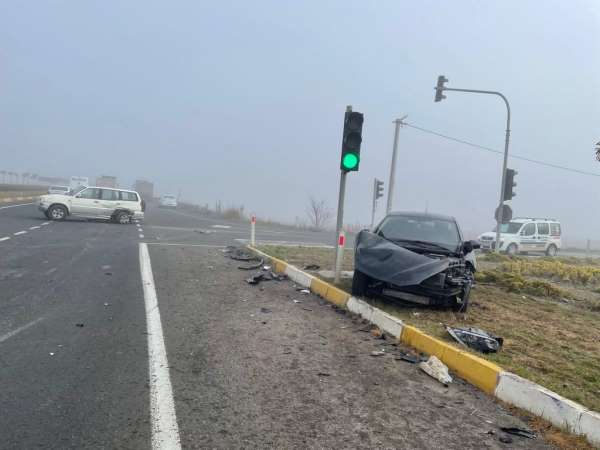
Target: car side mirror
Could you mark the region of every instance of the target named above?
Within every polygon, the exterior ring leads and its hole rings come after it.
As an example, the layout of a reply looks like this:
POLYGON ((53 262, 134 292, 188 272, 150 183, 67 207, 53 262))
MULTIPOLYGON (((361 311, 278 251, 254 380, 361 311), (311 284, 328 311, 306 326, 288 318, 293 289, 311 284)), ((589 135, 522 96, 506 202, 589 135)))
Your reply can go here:
POLYGON ((480 249, 480 245, 478 242, 474 241, 465 241, 463 244, 463 251, 466 255, 476 249, 480 249))

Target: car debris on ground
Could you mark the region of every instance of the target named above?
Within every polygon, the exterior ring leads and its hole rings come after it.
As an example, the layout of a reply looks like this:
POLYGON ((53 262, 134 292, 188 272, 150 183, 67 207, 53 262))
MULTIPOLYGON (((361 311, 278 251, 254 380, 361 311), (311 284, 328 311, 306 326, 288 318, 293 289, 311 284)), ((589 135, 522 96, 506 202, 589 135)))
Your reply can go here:
POLYGON ((471 348, 483 353, 495 353, 499 351, 503 344, 503 338, 492 335, 478 328, 471 327, 467 328, 458 328, 446 326, 446 329, 451 336, 459 343, 464 346, 471 348))
POLYGON ((304 266, 303 270, 306 270, 315 271, 320 269, 320 266, 316 264, 311 264, 304 266))
POLYGON ((537 435, 529 430, 523 428, 515 427, 500 427, 500 430, 506 433, 522 437, 529 439, 533 439, 537 438, 537 435))
POLYGON ((238 269, 243 270, 254 270, 262 267, 264 263, 264 260, 261 258, 257 258, 257 261, 259 261, 255 264, 244 266, 238 266, 238 269))
POLYGON ((385 350, 383 349, 379 351, 373 351, 369 354, 374 357, 384 356, 385 354, 385 350))
POLYGON ((440 361, 437 357, 432 355, 428 360, 418 364, 420 369, 446 386, 452 382, 453 380, 448 371, 448 367, 440 361))

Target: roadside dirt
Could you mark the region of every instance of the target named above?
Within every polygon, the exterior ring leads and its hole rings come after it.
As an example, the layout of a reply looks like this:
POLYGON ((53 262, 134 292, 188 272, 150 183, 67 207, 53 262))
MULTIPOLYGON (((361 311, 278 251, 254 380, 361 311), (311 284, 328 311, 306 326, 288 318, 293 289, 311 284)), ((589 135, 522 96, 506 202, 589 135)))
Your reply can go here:
POLYGON ((448 387, 429 377, 413 364, 395 359, 393 355, 401 348, 390 338, 383 340, 360 330, 366 328, 361 320, 336 310, 319 297, 299 293, 290 281, 268 281, 252 287, 243 280, 251 274, 237 269, 238 263, 225 258, 219 249, 205 248, 153 247, 151 254, 166 340, 183 448, 319 448, 490 449, 516 448, 538 449, 555 448, 540 439, 531 440, 512 435, 510 445, 500 442, 502 424, 523 424, 490 397, 458 379, 448 387), (370 352, 385 349, 385 356, 373 357, 370 352))

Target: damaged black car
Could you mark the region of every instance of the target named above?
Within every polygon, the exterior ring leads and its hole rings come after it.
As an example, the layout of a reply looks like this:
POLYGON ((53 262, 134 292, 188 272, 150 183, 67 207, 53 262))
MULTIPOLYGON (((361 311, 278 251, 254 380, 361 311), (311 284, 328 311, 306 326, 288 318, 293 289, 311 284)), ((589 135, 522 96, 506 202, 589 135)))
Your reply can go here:
POLYGON ((474 250, 480 246, 476 241, 463 240, 459 226, 453 217, 426 213, 393 213, 386 216, 373 231, 363 230, 357 235, 355 247, 355 268, 351 293, 356 296, 378 296, 418 304, 447 306, 459 311, 466 311, 477 265, 474 250))

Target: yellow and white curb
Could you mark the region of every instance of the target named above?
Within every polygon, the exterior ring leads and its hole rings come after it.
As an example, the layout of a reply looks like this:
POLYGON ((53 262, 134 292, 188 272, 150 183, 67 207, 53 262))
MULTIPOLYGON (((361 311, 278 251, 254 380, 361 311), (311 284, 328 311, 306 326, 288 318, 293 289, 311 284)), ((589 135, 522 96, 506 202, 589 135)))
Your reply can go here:
POLYGON ((561 396, 537 384, 504 370, 499 366, 486 360, 431 336, 393 316, 351 295, 346 292, 283 261, 262 252, 249 245, 250 250, 271 261, 274 270, 279 273, 284 273, 293 281, 338 306, 343 307, 367 320, 403 343, 420 351, 437 357, 459 376, 485 392, 507 403, 535 414, 547 420, 556 426, 575 434, 585 436, 589 442, 600 448, 600 414, 561 396))

